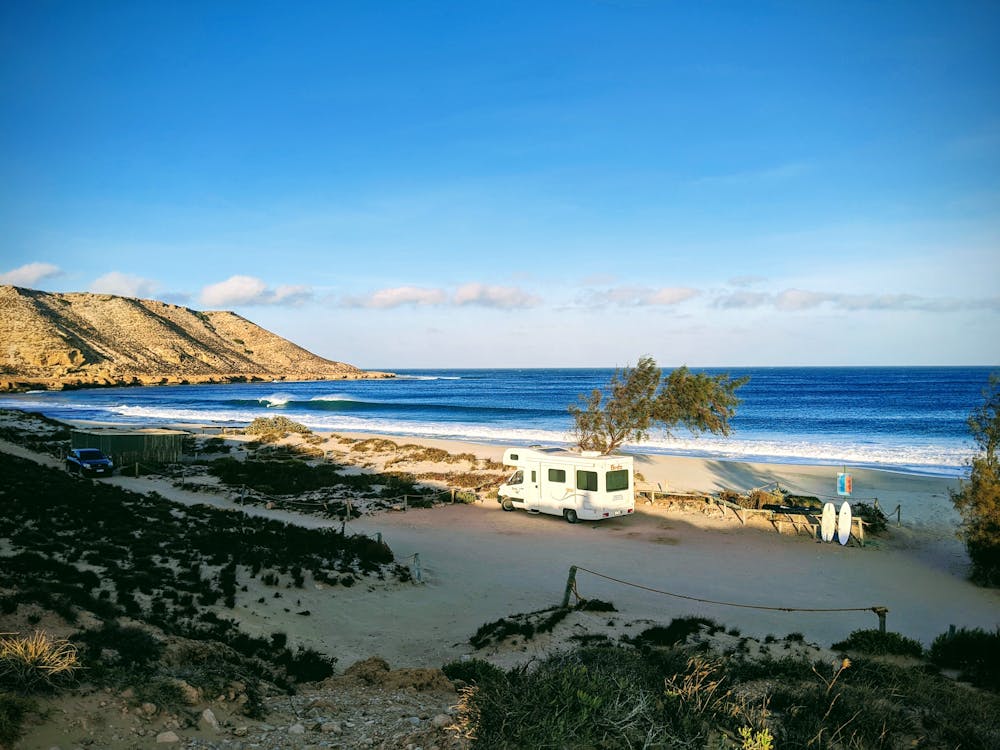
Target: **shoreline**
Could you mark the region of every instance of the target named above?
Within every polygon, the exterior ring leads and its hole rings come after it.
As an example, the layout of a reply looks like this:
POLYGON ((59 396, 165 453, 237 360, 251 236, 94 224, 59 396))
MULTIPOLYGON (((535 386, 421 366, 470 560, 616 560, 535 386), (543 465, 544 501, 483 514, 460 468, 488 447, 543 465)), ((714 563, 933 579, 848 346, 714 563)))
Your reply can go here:
MULTIPOLYGON (((958 486, 959 478, 914 473, 892 469, 847 467, 854 480, 854 493, 848 498, 836 495, 836 481, 840 465, 785 463, 671 455, 628 450, 623 452, 634 457, 637 479, 659 486, 661 491, 714 493, 724 490, 746 491, 776 483, 795 494, 808 495, 839 504, 845 500, 870 503, 876 500, 893 524, 895 509, 899 506, 902 526, 940 541, 953 541, 960 519, 950 500, 949 491, 958 486)), ((356 440, 388 440, 400 445, 413 444, 444 450, 450 453, 470 453, 478 458, 501 461, 506 443, 401 435, 391 433, 330 430, 313 430, 314 434, 328 438, 339 436, 356 440)), ((199 422, 168 422, 158 427, 239 440, 252 438, 221 432, 219 426, 199 422)), ((131 428, 140 429, 138 424, 107 421, 63 420, 68 424, 81 427, 131 428)))
MULTIPOLYGON (((928 642, 951 625, 994 628, 1000 608, 1000 591, 978 588, 966 579, 968 558, 952 524, 941 524, 941 512, 931 513, 927 524, 913 512, 919 503, 950 508, 946 480, 869 470, 855 473, 857 494, 877 493, 887 509, 903 503, 903 525, 861 547, 826 544, 802 534, 779 534, 765 525, 742 525, 710 508, 685 508, 639 503, 630 517, 572 524, 553 516, 505 513, 494 500, 365 515, 346 524, 350 533, 382 534, 398 562, 419 554, 423 583, 396 584, 370 591, 365 587, 332 590, 309 586, 295 594, 314 615, 305 619, 272 604, 259 604, 258 584, 228 613, 252 634, 263 635, 278 630, 293 635, 294 642, 336 655, 344 665, 376 654, 395 664, 434 666, 472 652, 466 639, 485 622, 558 604, 571 564, 650 587, 711 600, 800 608, 886 606, 889 610, 889 629, 928 642)), ((613 602, 627 621, 667 622, 673 617, 694 614, 713 618, 757 636, 798 631, 821 643, 833 643, 855 629, 877 626, 871 612, 852 615, 794 614, 730 608, 669 599, 586 576, 579 581, 581 595, 613 602)), ((635 468, 648 480, 678 491, 686 489, 748 488, 779 480, 793 489, 832 495, 836 473, 831 468, 748 464, 659 456, 639 456, 635 468)), ((209 505, 311 527, 340 528, 341 520, 262 506, 240 507, 232 496, 179 489, 170 478, 116 476, 101 481, 144 494, 155 492, 171 502, 209 505)), ((322 436, 334 462, 382 471, 395 450, 389 445, 376 466, 370 450, 357 454, 331 434, 322 436)), ((402 446, 408 443, 498 460, 504 446, 433 439, 384 438, 402 446)), ((370 433, 335 433, 342 438, 370 441, 370 433)), ((253 440, 255 436, 227 435, 234 444, 253 440)), ((291 435, 280 444, 295 446, 304 437, 291 435)), ((43 462, 58 469, 60 460, 49 455, 43 462)), ((191 431, 198 424, 174 424, 191 431)))

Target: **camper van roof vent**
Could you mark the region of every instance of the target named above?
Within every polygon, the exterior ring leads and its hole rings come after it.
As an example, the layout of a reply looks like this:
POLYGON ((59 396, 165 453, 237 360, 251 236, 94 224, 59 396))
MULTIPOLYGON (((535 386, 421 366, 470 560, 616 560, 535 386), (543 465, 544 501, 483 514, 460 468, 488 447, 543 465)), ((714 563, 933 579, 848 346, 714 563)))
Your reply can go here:
POLYGON ((597 457, 603 454, 598 451, 589 450, 587 451, 582 451, 580 455, 584 457, 597 457))

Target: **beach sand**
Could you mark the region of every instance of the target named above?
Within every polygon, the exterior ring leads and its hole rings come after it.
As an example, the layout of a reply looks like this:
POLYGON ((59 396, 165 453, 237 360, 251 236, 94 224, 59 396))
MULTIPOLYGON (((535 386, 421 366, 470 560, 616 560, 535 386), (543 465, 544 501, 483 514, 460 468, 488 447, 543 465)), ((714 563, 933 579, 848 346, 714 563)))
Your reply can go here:
MULTIPOLYGON (((620 621, 646 620, 664 623, 689 613, 709 617, 754 637, 802 632, 807 640, 826 646, 857 629, 878 627, 874 612, 786 612, 779 608, 807 609, 888 607, 888 628, 928 644, 951 625, 992 629, 1000 623, 1000 591, 978 588, 965 579, 968 560, 955 534, 955 517, 947 493, 955 480, 865 469, 852 471, 856 497, 877 498, 887 511, 901 505, 902 526, 862 547, 822 543, 804 534, 779 534, 766 526, 745 527, 717 512, 682 511, 639 502, 634 516, 572 525, 557 517, 503 512, 495 500, 365 516, 348 523, 348 532, 383 535, 400 562, 411 564, 418 554, 424 582, 330 589, 310 583, 293 593, 297 602, 291 614, 272 604, 257 605, 259 581, 251 582, 250 591, 232 612, 250 633, 288 632, 293 641, 337 656, 343 666, 376 654, 400 666, 437 666, 473 651, 467 640, 481 624, 511 614, 555 606, 561 601, 569 569, 573 564, 618 579, 683 596, 773 609, 724 606, 664 595, 579 572, 576 585, 581 596, 614 602, 620 621), (311 617, 296 617, 297 609, 309 609, 311 617)), ((678 491, 746 490, 776 481, 796 492, 826 496, 834 494, 837 467, 744 463, 668 456, 636 455, 636 468, 647 481, 678 491)), ((141 492, 155 491, 179 502, 235 507, 226 497, 184 491, 159 478, 116 476, 107 481, 141 492)), ((340 434, 365 441, 377 437, 499 460, 504 446, 406 437, 340 434)), ((338 521, 257 506, 247 511, 311 526, 338 526, 338 521)), ((339 437, 325 435, 324 447, 343 445, 339 437)))

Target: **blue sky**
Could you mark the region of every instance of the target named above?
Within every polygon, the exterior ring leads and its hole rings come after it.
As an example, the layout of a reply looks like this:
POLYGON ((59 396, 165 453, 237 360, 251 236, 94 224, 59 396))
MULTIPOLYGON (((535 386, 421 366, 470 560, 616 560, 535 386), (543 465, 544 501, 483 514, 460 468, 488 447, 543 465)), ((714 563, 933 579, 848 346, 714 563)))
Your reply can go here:
POLYGON ((620 366, 649 353, 665 366, 936 364, 1000 364, 1000 7, 997 3, 579 2, 196 2, 18 2, 0 8, 0 282, 55 291, 99 291, 162 299, 200 309, 231 309, 325 356, 369 367, 620 366))

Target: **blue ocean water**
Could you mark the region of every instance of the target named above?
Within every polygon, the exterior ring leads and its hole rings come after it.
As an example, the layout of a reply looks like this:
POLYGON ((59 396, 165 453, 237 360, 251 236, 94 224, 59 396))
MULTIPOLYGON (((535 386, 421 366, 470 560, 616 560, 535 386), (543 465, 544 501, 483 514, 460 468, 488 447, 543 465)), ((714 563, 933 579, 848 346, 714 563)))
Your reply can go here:
MULTIPOLYGON (((613 369, 482 369, 478 370, 403 370, 392 380, 264 383, 103 389, 15 394, 0 397, 0 407, 34 410, 56 418, 152 424, 184 421, 225 425, 244 424, 258 416, 281 414, 317 429, 450 438, 516 444, 571 442, 572 421, 566 407, 593 389, 607 386, 613 369)), ((965 421, 970 411, 981 402, 990 367, 911 367, 907 368, 740 368, 704 370, 710 374, 751 375, 750 382, 738 392, 744 401, 732 423, 731 437, 653 434, 643 451, 729 459, 878 467, 949 476, 959 475, 972 448, 965 421)))

